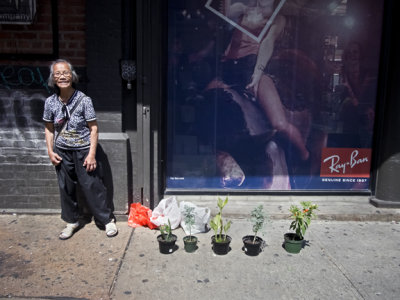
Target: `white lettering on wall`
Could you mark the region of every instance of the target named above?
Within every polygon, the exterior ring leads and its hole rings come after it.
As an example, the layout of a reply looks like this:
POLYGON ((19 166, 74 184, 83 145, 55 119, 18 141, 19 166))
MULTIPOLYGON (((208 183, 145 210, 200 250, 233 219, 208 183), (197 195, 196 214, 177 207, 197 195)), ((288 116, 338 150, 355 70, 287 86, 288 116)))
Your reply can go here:
POLYGON ((341 160, 342 158, 338 155, 333 155, 328 157, 323 160, 324 164, 326 162, 330 163, 329 169, 331 173, 339 173, 346 174, 346 167, 354 168, 356 166, 360 164, 367 163, 368 161, 368 157, 363 157, 359 158, 358 156, 359 154, 358 150, 354 150, 351 154, 349 158, 346 160, 341 160))

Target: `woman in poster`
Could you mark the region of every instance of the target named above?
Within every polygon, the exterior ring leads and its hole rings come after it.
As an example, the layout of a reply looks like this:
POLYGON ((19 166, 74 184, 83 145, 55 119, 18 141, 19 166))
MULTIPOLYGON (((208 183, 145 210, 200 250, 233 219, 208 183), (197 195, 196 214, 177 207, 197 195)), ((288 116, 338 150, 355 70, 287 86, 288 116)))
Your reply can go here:
POLYGON ((301 160, 307 161, 310 155, 307 149, 303 138, 298 128, 289 122, 286 117, 284 108, 273 80, 268 72, 268 65, 274 52, 275 45, 283 33, 285 26, 286 20, 284 16, 278 14, 274 16, 274 0, 262 0, 252 1, 250 0, 246 2, 236 2, 231 5, 231 1, 225 1, 225 15, 232 19, 236 19, 238 24, 256 37, 263 31, 269 20, 271 24, 269 28, 260 42, 258 42, 253 38, 241 30, 235 29, 229 44, 224 54, 223 59, 222 73, 220 78, 214 80, 208 85, 208 89, 221 88, 230 93, 233 98, 246 96, 255 100, 263 111, 273 129, 281 136, 292 143, 298 151, 301 160))

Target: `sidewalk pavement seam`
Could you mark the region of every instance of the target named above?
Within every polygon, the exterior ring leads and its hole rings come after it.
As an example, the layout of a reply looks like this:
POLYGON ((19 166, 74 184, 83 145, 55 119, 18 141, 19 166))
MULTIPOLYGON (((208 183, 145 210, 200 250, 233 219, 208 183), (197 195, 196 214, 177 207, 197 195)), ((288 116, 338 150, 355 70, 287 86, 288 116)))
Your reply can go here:
POLYGON ((317 240, 320 246, 321 250, 326 256, 328 259, 339 271, 346 279, 357 293, 357 295, 361 297, 362 299, 366 299, 364 296, 353 282, 348 274, 348 273, 345 267, 334 259, 332 255, 328 252, 327 247, 325 247, 318 235, 313 235, 313 239, 317 240))
POLYGON ((132 228, 127 242, 122 256, 119 263, 118 267, 114 275, 114 277, 111 285, 109 289, 109 299, 111 299, 111 296, 115 287, 115 285, 123 263, 124 263, 125 258, 131 243, 133 239, 133 235, 135 230, 135 228, 132 228))

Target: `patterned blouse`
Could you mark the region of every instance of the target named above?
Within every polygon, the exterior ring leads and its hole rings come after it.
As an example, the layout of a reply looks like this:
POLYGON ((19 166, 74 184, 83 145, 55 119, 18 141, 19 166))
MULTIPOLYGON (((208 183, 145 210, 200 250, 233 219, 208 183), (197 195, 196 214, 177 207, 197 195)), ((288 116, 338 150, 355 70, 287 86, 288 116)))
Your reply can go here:
POLYGON ((96 120, 96 115, 91 98, 76 89, 74 93, 71 97, 66 105, 60 100, 58 95, 54 94, 46 99, 43 114, 43 120, 54 124, 55 132, 55 138, 58 137, 54 144, 58 148, 69 150, 78 150, 90 148, 90 131, 87 122, 96 120), (75 105, 80 99, 80 102, 71 115, 71 111, 75 105), (62 131, 64 122, 68 120, 68 122, 62 131))

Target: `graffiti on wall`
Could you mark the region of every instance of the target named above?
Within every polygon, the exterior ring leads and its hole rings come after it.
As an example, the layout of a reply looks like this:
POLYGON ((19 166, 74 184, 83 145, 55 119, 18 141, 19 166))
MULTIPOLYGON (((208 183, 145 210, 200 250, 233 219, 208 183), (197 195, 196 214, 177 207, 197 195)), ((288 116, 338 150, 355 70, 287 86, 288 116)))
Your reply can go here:
POLYGON ((22 91, 24 90, 0 90, 0 131, 9 129, 25 131, 28 130, 38 130, 42 131, 43 127, 42 117, 44 104, 46 97, 46 93, 39 90, 22 91))
POLYGON ((49 72, 47 67, 38 67, 16 66, 5 66, 0 68, 0 89, 8 89, 6 90, 27 88, 34 89, 45 89, 50 95, 51 91, 47 84, 47 79, 49 72))

